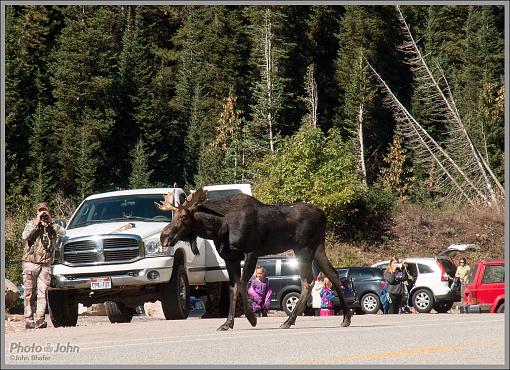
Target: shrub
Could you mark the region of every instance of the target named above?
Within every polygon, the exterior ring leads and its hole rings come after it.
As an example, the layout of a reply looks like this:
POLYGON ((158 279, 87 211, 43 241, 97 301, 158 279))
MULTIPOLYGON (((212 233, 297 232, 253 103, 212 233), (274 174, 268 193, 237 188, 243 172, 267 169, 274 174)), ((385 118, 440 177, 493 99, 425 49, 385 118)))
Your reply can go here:
POLYGON ((255 165, 257 175, 254 184, 254 194, 261 201, 272 204, 302 201, 314 204, 324 211, 328 219, 328 224, 335 233, 341 234, 346 238, 355 238, 372 223, 376 223, 375 229, 372 224, 367 230, 379 230, 395 199, 390 192, 381 189, 367 190, 363 184, 357 168, 357 157, 350 142, 344 142, 338 129, 331 129, 327 136, 318 128, 302 128, 294 136, 284 139, 282 146, 275 154, 269 155, 255 165))

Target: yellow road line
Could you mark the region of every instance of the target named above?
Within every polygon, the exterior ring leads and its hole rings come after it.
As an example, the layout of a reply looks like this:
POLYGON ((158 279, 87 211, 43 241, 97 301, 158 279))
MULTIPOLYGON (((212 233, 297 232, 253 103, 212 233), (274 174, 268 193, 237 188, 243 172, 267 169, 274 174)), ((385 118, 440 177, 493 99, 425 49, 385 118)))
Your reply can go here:
POLYGON ((504 344, 504 340, 486 340, 484 341, 476 341, 452 344, 445 344, 436 346, 405 349, 397 351, 392 351, 360 354, 344 356, 341 355, 337 356, 331 356, 293 361, 288 364, 330 364, 345 363, 346 361, 359 359, 368 360, 407 356, 413 356, 432 353, 452 351, 467 347, 471 347, 474 345, 487 345, 504 344))

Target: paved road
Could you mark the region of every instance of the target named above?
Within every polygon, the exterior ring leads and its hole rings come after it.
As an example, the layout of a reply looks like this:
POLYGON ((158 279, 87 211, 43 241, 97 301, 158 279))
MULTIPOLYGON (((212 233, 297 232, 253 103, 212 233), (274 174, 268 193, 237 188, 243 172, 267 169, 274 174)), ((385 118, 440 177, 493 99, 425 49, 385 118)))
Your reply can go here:
POLYGON ((79 319, 78 326, 73 328, 50 328, 32 331, 23 330, 5 334, 5 356, 7 364, 131 364, 150 365, 154 364, 177 365, 248 365, 279 364, 299 366, 310 365, 378 364, 421 365, 505 365, 505 346, 504 315, 498 314, 465 315, 451 314, 413 314, 409 315, 372 315, 354 316, 352 324, 349 328, 340 328, 341 317, 300 317, 293 328, 286 330, 278 329, 284 317, 259 318, 258 327, 252 328, 244 317, 236 319, 234 331, 222 332, 215 331, 224 319, 208 319, 190 318, 184 321, 170 321, 136 316, 131 324, 110 324, 105 317, 97 318, 95 323, 83 324, 83 318, 79 319))

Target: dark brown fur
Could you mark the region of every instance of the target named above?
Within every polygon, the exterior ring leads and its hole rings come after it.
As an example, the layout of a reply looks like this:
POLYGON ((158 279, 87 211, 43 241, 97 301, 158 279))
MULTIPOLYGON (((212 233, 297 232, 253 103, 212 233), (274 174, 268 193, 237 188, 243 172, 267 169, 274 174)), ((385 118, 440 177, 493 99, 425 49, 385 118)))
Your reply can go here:
POLYGON ((270 254, 276 254, 292 249, 299 260, 302 289, 301 297, 291 315, 280 327, 287 328, 295 324, 296 317, 302 314, 311 291, 312 260, 332 282, 342 304, 344 317, 342 326, 349 326, 352 314, 345 304, 340 281, 325 252, 326 215, 318 208, 308 203, 296 203, 285 205, 265 205, 249 195, 240 194, 227 198, 210 201, 206 200, 206 193, 200 189, 194 202, 190 202, 189 206, 183 205, 176 210, 172 222, 161 232, 161 242, 163 246, 174 245, 178 240, 191 241, 197 236, 213 240, 220 256, 225 260, 229 276, 231 291, 230 308, 227 320, 218 330, 226 330, 233 328, 237 295, 241 294, 245 313, 247 318, 254 327, 257 321, 248 303, 247 284, 254 272, 259 257, 270 254), (244 267, 241 275, 241 260, 245 260, 244 267))

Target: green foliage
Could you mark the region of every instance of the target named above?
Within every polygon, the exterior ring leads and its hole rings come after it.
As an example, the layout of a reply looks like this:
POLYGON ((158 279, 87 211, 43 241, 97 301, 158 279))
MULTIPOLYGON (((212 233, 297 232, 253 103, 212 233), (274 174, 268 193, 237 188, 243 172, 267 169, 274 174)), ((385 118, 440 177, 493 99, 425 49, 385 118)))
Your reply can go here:
POLYGON ((345 143, 337 129, 332 129, 325 136, 320 129, 302 128, 294 136, 284 139, 280 149, 273 155, 269 155, 256 164, 258 174, 254 186, 255 197, 268 204, 287 203, 302 201, 315 204, 326 213, 330 227, 337 234, 348 240, 363 237, 367 239, 377 239, 384 229, 388 213, 392 208, 395 199, 390 192, 376 188, 366 189, 355 169, 357 159, 352 153, 351 143, 345 143))
POLYGON ((135 147, 130 154, 132 166, 131 174, 129 178, 129 186, 131 189, 144 188, 149 188, 151 184, 150 178, 153 170, 149 170, 149 164, 148 157, 145 150, 143 140, 140 138, 135 147))

